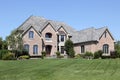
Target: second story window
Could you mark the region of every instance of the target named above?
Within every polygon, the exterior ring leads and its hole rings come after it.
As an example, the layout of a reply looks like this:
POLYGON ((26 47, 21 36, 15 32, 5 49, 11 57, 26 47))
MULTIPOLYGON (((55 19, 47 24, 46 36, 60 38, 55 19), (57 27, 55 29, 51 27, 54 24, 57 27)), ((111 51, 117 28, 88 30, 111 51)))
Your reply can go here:
POLYGON ((64 41, 65 36, 63 35, 61 35, 61 42, 65 42, 64 41))
POLYGON ((34 38, 34 32, 33 31, 29 31, 29 38, 32 39, 34 38))
POLYGON ((45 38, 47 41, 51 41, 52 37, 52 34, 51 33, 47 33, 45 34, 45 38))

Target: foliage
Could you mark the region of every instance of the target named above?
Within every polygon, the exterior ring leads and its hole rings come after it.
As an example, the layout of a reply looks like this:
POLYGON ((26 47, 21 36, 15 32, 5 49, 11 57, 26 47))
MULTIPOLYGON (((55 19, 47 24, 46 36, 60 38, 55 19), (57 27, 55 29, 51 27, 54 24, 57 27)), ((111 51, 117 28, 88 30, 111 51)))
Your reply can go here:
POLYGON ((7 50, 8 49, 8 45, 6 41, 4 40, 2 43, 2 48, 3 50, 7 50))
POLYGON ((46 55, 46 51, 42 51, 41 53, 42 55, 41 57, 43 60, 46 55))
POLYGON ((2 49, 2 45, 3 41, 2 43, 2 38, 0 36, 0 50, 2 49))
POLYGON ((56 52, 57 58, 60 58, 60 52, 58 51, 56 52))
POLYGON ((102 58, 103 59, 110 59, 111 57, 112 56, 107 56, 103 55, 102 58))
POLYGON ((23 42, 22 37, 20 33, 20 32, 15 29, 15 30, 12 31, 10 35, 6 37, 7 44, 9 45, 12 50, 22 50, 23 48, 23 42))
POLYGON ((81 54, 77 54, 76 56, 75 54, 75 58, 81 58, 81 54))
POLYGON ((75 56, 75 52, 73 48, 74 47, 73 43, 69 38, 67 41, 66 39, 65 46, 65 50, 67 55, 71 58, 73 58, 75 56))
POLYGON ((15 57, 13 53, 9 53, 5 54, 2 58, 4 60, 15 60, 15 57))
POLYGON ((29 57, 29 54, 27 50, 23 49, 24 50, 13 50, 13 54, 14 53, 16 58, 18 58, 20 56, 24 55, 28 55, 29 57))
POLYGON ((99 50, 100 51, 96 51, 94 54, 94 59, 97 59, 102 57, 103 51, 99 50))
POLYGON ((86 57, 84 58, 91 59, 93 58, 93 53, 91 52, 87 52, 89 51, 85 52, 84 56, 86 57))
POLYGON ((8 50, 0 50, 0 59, 2 59, 4 55, 8 54, 10 51, 8 50))
POLYGON ((18 58, 19 59, 27 59, 31 58, 27 55, 23 55, 18 58))

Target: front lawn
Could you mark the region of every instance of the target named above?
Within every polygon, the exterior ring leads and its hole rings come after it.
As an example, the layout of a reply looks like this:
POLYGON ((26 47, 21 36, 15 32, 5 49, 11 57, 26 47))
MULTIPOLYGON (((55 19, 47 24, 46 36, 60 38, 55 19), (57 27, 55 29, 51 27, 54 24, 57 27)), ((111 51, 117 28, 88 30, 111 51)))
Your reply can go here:
POLYGON ((40 60, 42 59, 37 59, 35 60, 27 60, 9 61, 0 61, 0 80, 120 80, 120 60, 118 59, 108 59, 102 60, 104 59, 98 60, 93 60, 75 59, 48 59, 40 60))

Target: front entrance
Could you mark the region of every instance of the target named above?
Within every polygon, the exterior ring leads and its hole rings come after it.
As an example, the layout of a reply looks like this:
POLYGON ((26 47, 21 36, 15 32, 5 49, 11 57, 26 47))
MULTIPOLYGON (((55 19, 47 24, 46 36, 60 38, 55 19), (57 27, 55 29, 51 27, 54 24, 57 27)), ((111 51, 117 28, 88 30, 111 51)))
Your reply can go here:
POLYGON ((46 54, 48 57, 51 53, 52 46, 50 45, 46 45, 46 54))

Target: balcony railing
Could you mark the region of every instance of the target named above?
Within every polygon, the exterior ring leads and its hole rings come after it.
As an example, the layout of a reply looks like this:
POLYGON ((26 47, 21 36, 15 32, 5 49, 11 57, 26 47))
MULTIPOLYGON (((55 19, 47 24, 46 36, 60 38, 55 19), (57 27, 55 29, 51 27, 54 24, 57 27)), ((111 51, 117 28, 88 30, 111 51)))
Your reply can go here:
POLYGON ((52 38, 46 38, 44 39, 48 42, 52 42, 52 38))

